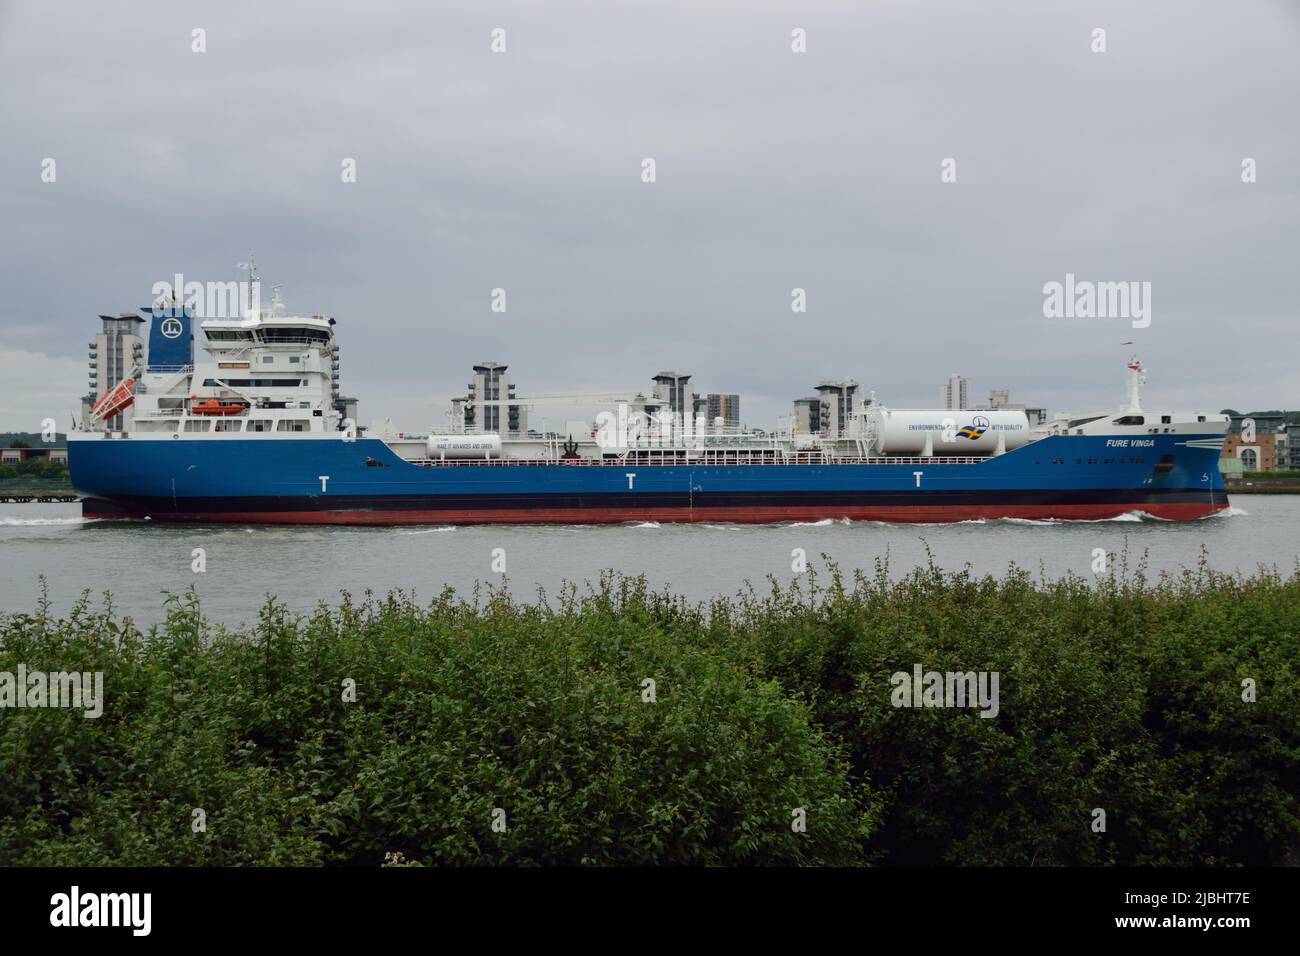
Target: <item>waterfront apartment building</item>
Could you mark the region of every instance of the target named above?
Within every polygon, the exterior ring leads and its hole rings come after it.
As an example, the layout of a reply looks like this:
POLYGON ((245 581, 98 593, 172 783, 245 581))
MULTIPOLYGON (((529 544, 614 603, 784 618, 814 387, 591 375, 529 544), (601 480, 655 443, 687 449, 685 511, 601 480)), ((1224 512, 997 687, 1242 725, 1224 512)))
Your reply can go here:
POLYGON ((793 400, 793 430, 795 435, 814 435, 827 436, 824 424, 830 417, 830 405, 828 400, 824 400, 822 396, 813 396, 793 400))
POLYGON ((698 394, 690 381, 692 375, 671 371, 663 371, 653 376, 654 388, 641 409, 647 414, 653 414, 656 409, 666 409, 683 420, 689 419, 693 422, 704 416, 709 428, 713 428, 717 419, 722 418, 724 427, 737 429, 740 424, 740 398, 738 394, 711 393, 707 394, 698 394))
MULTIPOLYGON (((89 344, 89 393, 82 399, 82 420, 88 423, 92 409, 100 397, 143 366, 145 344, 141 328, 146 322, 139 314, 124 312, 117 316, 101 315, 102 329, 89 344)), ((129 430, 133 414, 129 407, 100 425, 104 430, 117 431, 129 430)))
POLYGON ((693 388, 690 384, 690 375, 669 371, 663 371, 652 377, 655 384, 653 396, 666 404, 671 412, 687 417, 693 417, 696 409, 696 402, 693 388))
POLYGON ((862 414, 864 403, 860 384, 852 379, 822 381, 814 388, 818 395, 797 399, 793 403, 793 428, 796 434, 815 435, 830 439, 848 436, 853 421, 862 414))
POLYGON ((515 436, 527 434, 527 411, 522 405, 510 403, 515 397, 515 386, 509 383, 506 364, 484 361, 473 366, 473 380, 467 385, 468 393, 464 402, 463 419, 466 431, 492 433, 515 436))
POLYGON ((1221 458, 1241 460, 1243 471, 1273 471, 1286 466, 1288 447, 1288 432, 1285 417, 1280 414, 1256 414, 1247 416, 1237 415, 1230 416, 1230 423, 1225 439, 1221 458))
POLYGON ((829 420, 823 423, 830 439, 848 436, 850 424, 862 412, 862 398, 860 385, 853 378, 842 380, 828 380, 818 383, 815 389, 829 408, 829 420))
POLYGON ((1286 429, 1286 444, 1285 467, 1289 470, 1300 470, 1300 424, 1287 424, 1286 429))
POLYGON ((738 428, 740 424, 740 398, 738 394, 725 394, 711 393, 706 396, 703 410, 706 415, 710 428, 720 417, 727 428, 738 428))
POLYGON ((969 408, 968 391, 968 384, 965 378, 954 373, 940 389, 940 407, 944 409, 962 410, 969 408))

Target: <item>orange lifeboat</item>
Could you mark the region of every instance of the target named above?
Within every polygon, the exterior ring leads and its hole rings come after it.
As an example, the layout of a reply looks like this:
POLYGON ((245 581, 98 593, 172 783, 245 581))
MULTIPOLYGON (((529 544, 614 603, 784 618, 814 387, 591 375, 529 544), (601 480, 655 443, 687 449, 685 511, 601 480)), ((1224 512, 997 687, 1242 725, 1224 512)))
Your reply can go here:
POLYGON ((127 377, 102 396, 92 409, 91 415, 95 420, 102 421, 110 418, 129 407, 133 404, 135 379, 127 377))
POLYGON ((191 413, 197 415, 213 415, 222 416, 239 414, 246 410, 246 405, 235 403, 226 403, 213 399, 195 402, 191 407, 191 413))

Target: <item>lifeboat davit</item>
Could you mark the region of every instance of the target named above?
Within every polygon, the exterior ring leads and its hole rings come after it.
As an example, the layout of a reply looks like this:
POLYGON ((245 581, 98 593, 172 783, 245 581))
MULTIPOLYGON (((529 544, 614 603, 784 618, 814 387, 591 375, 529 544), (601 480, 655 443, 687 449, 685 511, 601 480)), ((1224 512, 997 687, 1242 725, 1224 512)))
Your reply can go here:
POLYGON ((190 410, 193 415, 213 415, 222 416, 238 414, 246 410, 246 405, 235 403, 224 403, 214 399, 193 402, 190 410))
POLYGON ((120 382, 98 400, 90 413, 95 420, 102 421, 109 419, 133 404, 135 379, 131 376, 120 382))

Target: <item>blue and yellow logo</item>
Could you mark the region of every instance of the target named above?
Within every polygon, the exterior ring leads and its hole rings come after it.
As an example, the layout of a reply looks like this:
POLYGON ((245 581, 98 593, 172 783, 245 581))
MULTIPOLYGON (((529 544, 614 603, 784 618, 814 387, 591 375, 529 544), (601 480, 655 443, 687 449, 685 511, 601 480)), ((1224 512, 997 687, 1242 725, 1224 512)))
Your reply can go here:
POLYGON ((986 417, 980 416, 975 416, 970 424, 958 430, 957 437, 972 440, 977 440, 985 434, 990 426, 990 422, 986 417))

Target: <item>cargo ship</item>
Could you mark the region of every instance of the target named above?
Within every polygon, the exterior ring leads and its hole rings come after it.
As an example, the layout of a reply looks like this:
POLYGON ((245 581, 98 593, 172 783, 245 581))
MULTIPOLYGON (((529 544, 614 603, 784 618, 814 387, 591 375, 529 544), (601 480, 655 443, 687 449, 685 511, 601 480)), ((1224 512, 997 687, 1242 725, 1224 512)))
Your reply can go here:
POLYGON ((453 401, 448 427, 417 435, 396 432, 386 420, 359 429, 338 389, 338 350, 333 317, 289 314, 276 293, 268 309, 251 306, 234 318, 195 321, 190 310, 172 303, 142 310, 150 324, 148 359, 105 393, 68 438, 70 476, 86 518, 146 519, 163 522, 377 525, 419 523, 775 522, 838 519, 896 522, 941 522, 1006 518, 1099 520, 1135 513, 1176 520, 1203 518, 1229 506, 1218 463, 1228 421, 1223 414, 1142 409, 1143 368, 1136 356, 1128 362, 1127 400, 1117 411, 1031 422, 1023 410, 890 409, 872 397, 849 408, 834 433, 802 433, 793 423, 768 431, 748 430, 639 396, 612 396, 593 421, 570 422, 558 432, 511 430, 502 411, 534 401, 492 391, 453 401), (195 358, 196 328, 208 357, 195 358))

